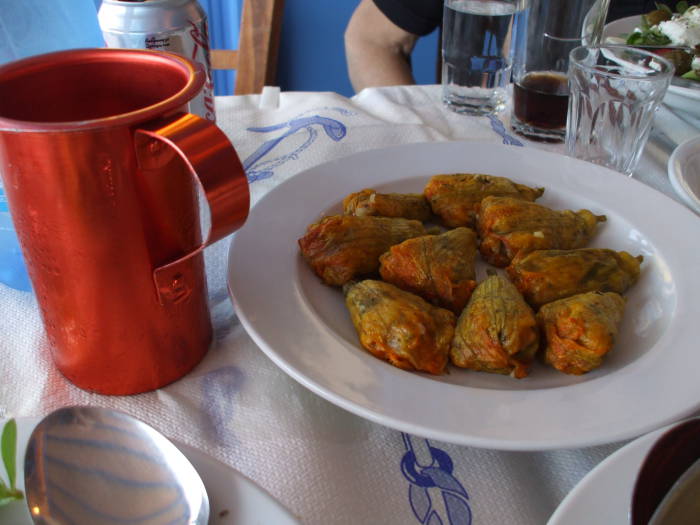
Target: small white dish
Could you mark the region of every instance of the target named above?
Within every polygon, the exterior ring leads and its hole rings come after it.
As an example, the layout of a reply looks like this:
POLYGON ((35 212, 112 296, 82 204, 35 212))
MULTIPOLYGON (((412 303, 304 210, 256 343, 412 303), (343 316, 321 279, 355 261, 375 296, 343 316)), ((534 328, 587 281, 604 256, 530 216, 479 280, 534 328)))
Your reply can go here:
POLYGON ((669 158, 667 167, 670 180, 673 187, 676 192, 687 205, 693 209, 696 213, 700 214, 700 134, 699 136, 690 138, 679 145, 673 152, 669 158))
POLYGON ((645 435, 629 443, 609 456, 595 467, 583 478, 578 483, 560 504, 548 521, 547 525, 628 524, 632 495, 638 472, 650 449, 661 435, 675 425, 671 425, 645 435))
MULTIPOLYGON (((211 508, 210 523, 220 525, 234 524, 239 525, 255 525, 266 523, 281 525, 299 525, 299 521, 284 507, 254 482, 232 468, 190 446, 178 442, 174 442, 197 470, 205 484, 211 508)), ((23 466, 26 447, 32 431, 42 418, 17 418, 17 459, 16 463, 17 487, 24 492, 24 479, 23 466)), ((0 507, 0 524, 31 525, 32 521, 24 499, 0 507)), ((5 470, 0 461, 0 478, 7 482, 5 470)), ((0 419, 0 432, 7 420, 0 419)))

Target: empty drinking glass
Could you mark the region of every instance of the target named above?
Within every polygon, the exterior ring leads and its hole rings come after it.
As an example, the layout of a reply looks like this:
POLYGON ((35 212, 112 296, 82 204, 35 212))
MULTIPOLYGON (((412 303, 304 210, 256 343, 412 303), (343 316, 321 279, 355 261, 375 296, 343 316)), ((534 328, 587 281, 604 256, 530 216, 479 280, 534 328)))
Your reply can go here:
POLYGON ((566 134, 566 150, 569 155, 609 167, 630 176, 634 170, 647 140, 655 111, 665 94, 674 72, 673 65, 667 60, 653 53, 625 46, 603 46, 598 48, 579 47, 571 51, 569 66, 569 78, 570 94, 566 134))

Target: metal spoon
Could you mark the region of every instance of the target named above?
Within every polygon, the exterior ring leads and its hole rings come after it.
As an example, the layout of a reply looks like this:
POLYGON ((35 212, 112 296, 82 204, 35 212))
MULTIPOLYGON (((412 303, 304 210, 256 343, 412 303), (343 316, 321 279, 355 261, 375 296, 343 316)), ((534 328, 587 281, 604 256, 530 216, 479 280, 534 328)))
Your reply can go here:
POLYGON ((108 409, 92 407, 70 407, 57 410, 42 420, 32 433, 27 446, 24 466, 27 503, 35 524, 50 525, 86 524, 94 525, 137 524, 141 525, 180 524, 205 525, 209 520, 209 503, 204 485, 197 472, 187 459, 168 439, 146 424, 128 415, 108 409))

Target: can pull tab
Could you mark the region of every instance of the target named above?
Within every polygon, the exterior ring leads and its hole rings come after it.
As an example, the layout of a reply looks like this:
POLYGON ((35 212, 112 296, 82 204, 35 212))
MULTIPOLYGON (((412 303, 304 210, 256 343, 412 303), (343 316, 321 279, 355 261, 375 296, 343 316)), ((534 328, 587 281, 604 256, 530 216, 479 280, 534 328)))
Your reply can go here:
POLYGON ((174 260, 153 269, 153 278, 158 299, 161 304, 179 303, 187 299, 192 292, 190 283, 194 282, 189 261, 201 253, 205 247, 234 232, 245 222, 249 209, 249 189, 244 169, 234 148, 224 133, 214 124, 190 113, 152 122, 137 129, 134 136, 138 162, 144 159, 174 151, 184 160, 196 184, 201 188, 208 204, 210 217, 210 228, 203 242, 191 251, 174 260))

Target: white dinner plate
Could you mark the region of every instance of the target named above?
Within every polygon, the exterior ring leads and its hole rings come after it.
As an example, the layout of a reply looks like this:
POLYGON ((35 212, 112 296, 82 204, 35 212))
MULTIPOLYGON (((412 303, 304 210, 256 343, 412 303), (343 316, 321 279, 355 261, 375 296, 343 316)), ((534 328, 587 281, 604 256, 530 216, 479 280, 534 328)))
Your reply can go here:
MULTIPOLYGON (((700 82, 692 83, 683 79, 676 79, 674 78, 671 83, 664 98, 664 103, 675 109, 689 114, 696 118, 700 116, 700 82), (678 85, 681 83, 685 85, 678 85)), ((624 44, 624 39, 620 38, 633 32, 635 28, 640 26, 641 20, 640 15, 635 15, 615 20, 605 25, 603 33, 603 42, 619 44, 624 44)))
MULTIPOLYGON (((228 287, 241 322, 258 345, 285 372, 323 398, 369 420, 411 433, 448 442, 495 449, 534 450, 595 445, 634 437, 686 415, 700 404, 698 325, 700 317, 700 254, 696 241, 700 221, 689 209, 641 183, 595 164, 535 149, 476 142, 417 143, 364 152, 308 169, 275 187, 257 203, 244 227, 235 234, 229 252, 228 287), (584 376, 568 376, 537 362, 526 379, 449 368, 449 374, 434 376, 401 370, 375 358, 360 347, 340 290, 323 285, 300 256, 297 243, 307 226, 324 215, 342 212, 341 199, 351 193, 370 186, 382 192, 421 192, 431 174, 458 172, 476 172, 509 177, 518 182, 547 188, 539 203, 559 209, 588 209, 608 217, 591 244, 645 256, 640 281, 629 291, 627 305, 616 346, 600 368, 584 376)), ((476 277, 484 278, 483 266, 476 277)))
POLYGON ((700 136, 687 139, 675 149, 669 158, 667 167, 670 181, 677 194, 693 209, 700 214, 700 136))
MULTIPOLYGON (((265 524, 298 525, 299 523, 290 512, 254 482, 235 470, 190 446, 180 443, 174 442, 189 460, 200 475, 206 488, 210 504, 210 524, 221 525, 258 525, 265 524)), ((31 433, 42 418, 17 418, 17 487, 24 492, 24 482, 23 465, 26 448, 31 433)), ((26 499, 0 507, 0 524, 29 525, 33 523, 26 505, 26 499)), ((0 477, 7 483, 5 471, 0 461, 0 477)), ((0 432, 6 420, 0 419, 0 432)))
POLYGON ((650 433, 638 438, 619 449, 602 461, 585 476, 577 484, 559 505, 546 524, 548 525, 629 524, 632 495, 638 473, 649 451, 663 433, 675 425, 670 426, 650 433))

